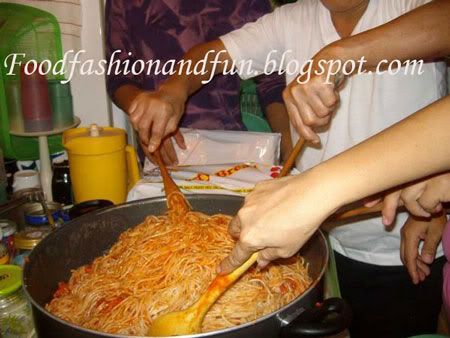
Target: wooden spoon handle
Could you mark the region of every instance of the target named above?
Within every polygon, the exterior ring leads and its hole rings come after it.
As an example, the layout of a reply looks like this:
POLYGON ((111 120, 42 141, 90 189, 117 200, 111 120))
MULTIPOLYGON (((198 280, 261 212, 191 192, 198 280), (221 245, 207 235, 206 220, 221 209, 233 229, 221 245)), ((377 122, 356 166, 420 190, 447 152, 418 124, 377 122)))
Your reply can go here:
MULTIPOLYGON (((352 209, 346 210, 339 210, 332 215, 328 218, 327 222, 332 221, 340 221, 350 219, 354 217, 368 215, 376 214, 380 214, 382 210, 383 206, 383 202, 381 202, 371 207, 365 207, 363 206, 352 209)), ((400 202, 397 208, 397 212, 401 212, 406 210, 403 204, 400 202)))
POLYGON ((259 252, 256 252, 252 254, 252 255, 248 260, 239 267, 237 268, 228 275, 227 276, 230 280, 230 284, 237 280, 241 276, 257 261, 258 253, 259 252))
POLYGON ((349 210, 341 211, 339 211, 339 210, 330 217, 329 220, 336 221, 345 220, 353 217, 366 215, 379 213, 382 211, 383 203, 379 203, 371 207, 364 207, 364 206, 349 210))
MULTIPOLYGON (((280 177, 284 177, 285 176, 289 173, 299 154, 303 148, 306 142, 304 138, 300 135, 299 138, 295 146, 289 155, 288 158, 285 163, 281 172, 280 173, 280 177)), ((345 74, 341 71, 340 71, 335 75, 334 82, 336 88, 337 88, 341 86, 345 79, 345 74)))
POLYGON ((204 316, 208 310, 220 296, 254 264, 257 260, 258 252, 254 252, 249 259, 240 266, 227 275, 219 275, 214 278, 207 290, 200 298, 197 304, 199 305, 199 313, 204 316))
POLYGON ((168 196, 174 192, 181 192, 176 184, 173 180, 168 171, 161 157, 161 155, 159 149, 157 149, 153 154, 154 159, 159 167, 163 181, 165 192, 167 197, 168 196))
POLYGON ((300 136, 295 146, 292 150, 287 159, 280 173, 280 177, 284 177, 289 173, 293 166, 299 154, 303 148, 306 142, 305 139, 300 136))

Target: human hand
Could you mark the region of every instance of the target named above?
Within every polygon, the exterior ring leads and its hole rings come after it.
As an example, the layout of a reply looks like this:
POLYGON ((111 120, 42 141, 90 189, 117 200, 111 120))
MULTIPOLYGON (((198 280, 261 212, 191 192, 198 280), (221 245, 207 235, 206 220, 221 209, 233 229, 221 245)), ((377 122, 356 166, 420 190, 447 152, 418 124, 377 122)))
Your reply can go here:
POLYGON ((401 260, 407 269, 414 284, 424 281, 426 277, 430 274, 430 269, 429 265, 433 263, 436 254, 436 250, 441 240, 442 234, 444 230, 446 222, 446 215, 441 215, 428 219, 417 219, 411 216, 408 219, 401 230, 401 245, 400 250, 401 260), (423 246, 421 251, 419 246, 423 240, 423 246))
POLYGON ((223 274, 229 273, 246 261, 253 252, 259 251, 257 260, 260 268, 265 267, 269 262, 278 258, 286 258, 295 254, 311 236, 325 219, 337 208, 334 199, 338 194, 323 195, 323 180, 310 170, 300 175, 262 182, 258 183, 255 188, 245 199, 244 205, 230 223, 229 230, 230 234, 238 240, 230 255, 220 264, 218 271, 223 274))
MULTIPOLYGON (((173 166, 178 164, 178 160, 177 156, 172 140, 172 136, 170 135, 163 140, 160 147, 160 151, 161 157, 164 163, 169 166, 173 166)), ((178 129, 173 136, 178 146, 182 149, 186 149, 185 141, 183 136, 178 129)), ((146 156, 152 163, 157 164, 153 157, 152 153, 149 153, 148 146, 144 144, 140 141, 143 151, 146 156)))
MULTIPOLYGON (((445 202, 450 201, 450 173, 444 173, 409 185, 403 188, 387 194, 383 199, 383 208, 382 212, 383 216, 383 224, 386 226, 391 226, 395 219, 397 208, 401 202, 408 210, 412 214, 419 217, 429 217, 433 214, 440 212, 442 209, 442 203, 445 202)), ((373 201, 365 205, 369 206, 379 201, 373 201)))
POLYGON ((319 61, 332 59, 324 49, 312 58, 313 65, 307 73, 299 75, 296 79, 289 84, 283 92, 283 98, 292 124, 298 133, 306 140, 315 143, 320 143, 320 138, 313 130, 313 128, 328 125, 333 115, 339 104, 340 99, 338 91, 342 82, 338 75, 339 73, 332 64, 323 64, 322 69, 319 66, 319 61))
POLYGON ((147 91, 140 92, 133 100, 128 111, 133 128, 138 131, 139 137, 143 144, 148 145, 148 150, 151 154, 158 148, 163 138, 175 132, 184 110, 184 107, 187 97, 180 94, 168 87, 161 86, 159 90, 153 92, 147 91))

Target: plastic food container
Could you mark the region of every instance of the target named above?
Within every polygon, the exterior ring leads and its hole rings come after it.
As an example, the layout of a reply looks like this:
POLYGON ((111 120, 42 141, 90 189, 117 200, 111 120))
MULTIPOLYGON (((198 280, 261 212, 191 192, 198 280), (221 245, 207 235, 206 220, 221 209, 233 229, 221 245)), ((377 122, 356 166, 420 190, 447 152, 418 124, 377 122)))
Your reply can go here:
POLYGON ((27 302, 22 290, 22 269, 19 267, 11 265, 1 265, 0 270, 0 336, 7 338, 11 337, 18 338, 25 338, 32 337, 34 333, 34 327, 32 318, 31 309, 27 302))
POLYGON ((68 153, 70 168, 70 175, 74 196, 74 202, 79 203, 91 200, 104 199, 109 200, 116 204, 125 202, 127 194, 140 178, 135 148, 126 144, 126 134, 124 129, 105 127, 100 127, 94 124, 87 128, 77 128, 66 130, 63 134, 63 144, 68 153))

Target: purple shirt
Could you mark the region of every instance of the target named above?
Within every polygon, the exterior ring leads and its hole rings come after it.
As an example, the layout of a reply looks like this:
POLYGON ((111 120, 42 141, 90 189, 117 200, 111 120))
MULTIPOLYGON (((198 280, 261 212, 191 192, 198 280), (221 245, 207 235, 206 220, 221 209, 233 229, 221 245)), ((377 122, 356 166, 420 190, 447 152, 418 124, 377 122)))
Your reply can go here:
MULTIPOLYGON (((239 28, 248 22, 253 21, 272 10, 268 0, 106 0, 106 40, 108 59, 115 50, 121 50, 120 54, 116 53, 114 59, 135 61, 160 60, 162 64, 171 59, 180 60, 185 52, 195 45, 216 39, 228 32, 239 28)), ((240 78, 236 75, 219 75, 189 98, 181 124, 184 127, 203 129, 234 130, 245 130, 241 117, 239 106, 240 78)), ((107 78, 107 87, 110 98, 121 85, 132 84, 147 90, 155 90, 167 76, 150 74, 143 74, 139 76, 110 74, 107 78)), ((278 75, 262 76, 256 83, 263 111, 268 104, 282 101, 281 93, 285 86, 284 77, 278 75)))

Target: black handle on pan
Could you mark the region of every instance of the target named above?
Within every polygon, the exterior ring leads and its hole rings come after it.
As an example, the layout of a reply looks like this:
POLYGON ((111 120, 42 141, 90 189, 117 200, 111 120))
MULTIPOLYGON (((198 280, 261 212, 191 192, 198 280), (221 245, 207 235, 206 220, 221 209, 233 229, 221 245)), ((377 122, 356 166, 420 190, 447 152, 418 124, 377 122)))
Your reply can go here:
POLYGON ((320 304, 303 312, 294 320, 289 324, 281 329, 281 338, 289 338, 293 337, 297 338, 306 337, 322 337, 337 334, 349 327, 352 315, 350 307, 343 299, 337 298, 330 298, 325 300, 320 304))

